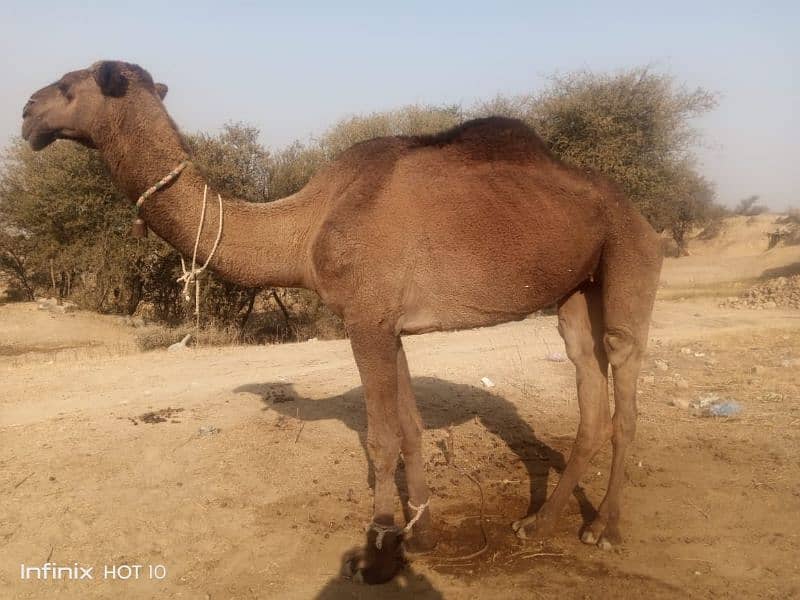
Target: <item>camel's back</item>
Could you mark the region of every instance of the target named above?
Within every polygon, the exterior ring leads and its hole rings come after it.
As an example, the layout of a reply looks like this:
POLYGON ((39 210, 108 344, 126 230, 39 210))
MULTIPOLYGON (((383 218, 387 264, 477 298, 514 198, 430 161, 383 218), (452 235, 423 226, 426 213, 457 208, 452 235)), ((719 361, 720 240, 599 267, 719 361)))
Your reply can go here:
POLYGON ((564 165, 552 157, 536 134, 520 121, 494 118, 474 121, 434 136, 382 138, 360 144, 343 154, 337 165, 328 213, 320 230, 315 255, 321 277, 360 277, 361 273, 385 273, 385 281, 372 283, 384 293, 397 293, 405 307, 402 331, 456 328, 519 318, 559 298, 594 271, 610 225, 625 202, 610 186, 564 165))

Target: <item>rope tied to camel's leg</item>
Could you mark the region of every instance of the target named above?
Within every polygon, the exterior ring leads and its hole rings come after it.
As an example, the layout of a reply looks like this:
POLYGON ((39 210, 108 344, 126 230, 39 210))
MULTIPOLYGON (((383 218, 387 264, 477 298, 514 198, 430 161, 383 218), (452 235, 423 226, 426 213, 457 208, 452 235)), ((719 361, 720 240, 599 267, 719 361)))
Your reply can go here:
POLYGON ((373 521, 366 528, 367 531, 373 530, 377 532, 377 535, 375 544, 377 549, 380 550, 382 549, 383 539, 386 533, 393 532, 399 532, 401 531, 398 527, 394 526, 388 526, 377 523, 373 521))
POLYGON ((378 550, 382 549, 384 536, 390 532, 395 532, 408 534, 424 513, 428 507, 431 499, 430 497, 424 503, 418 506, 408 501, 409 508, 415 512, 413 517, 402 530, 396 526, 391 526, 383 525, 374 521, 367 525, 366 530, 368 531, 373 530, 377 532, 375 544, 378 550))
POLYGON ((223 205, 221 196, 218 192, 219 214, 218 231, 215 241, 209 254, 206 260, 202 266, 198 268, 196 264, 197 250, 204 225, 207 202, 207 192, 208 186, 205 184, 202 204, 200 220, 193 250, 191 266, 191 270, 187 270, 183 256, 180 257, 183 274, 177 281, 184 283, 183 295, 187 301, 190 300, 189 291, 189 286, 193 281, 195 285, 195 312, 196 327, 199 331, 200 319, 200 284, 198 276, 206 270, 218 247, 221 238, 223 226, 223 205))
POLYGON ((410 500, 407 503, 408 507, 415 512, 414 516, 411 519, 406 525, 403 531, 405 534, 410 533, 413 527, 419 520, 422 516, 424 512, 428 507, 431 499, 430 495, 425 502, 418 506, 414 505, 410 500))

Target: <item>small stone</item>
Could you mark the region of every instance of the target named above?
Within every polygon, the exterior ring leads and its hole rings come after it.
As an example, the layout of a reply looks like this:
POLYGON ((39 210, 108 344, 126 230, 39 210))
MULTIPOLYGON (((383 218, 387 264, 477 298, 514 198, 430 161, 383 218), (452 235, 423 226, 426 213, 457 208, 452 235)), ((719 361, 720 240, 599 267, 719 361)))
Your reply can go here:
POLYGON ((676 407, 685 410, 689 410, 691 403, 689 399, 683 398, 678 397, 671 400, 671 404, 676 407))
POLYGON ((664 372, 668 371, 669 367, 668 363, 665 361, 661 359, 657 359, 653 362, 657 370, 664 372))
POLYGON ((765 372, 765 368, 759 365, 755 365, 750 368, 750 373, 756 375, 763 375, 765 372))

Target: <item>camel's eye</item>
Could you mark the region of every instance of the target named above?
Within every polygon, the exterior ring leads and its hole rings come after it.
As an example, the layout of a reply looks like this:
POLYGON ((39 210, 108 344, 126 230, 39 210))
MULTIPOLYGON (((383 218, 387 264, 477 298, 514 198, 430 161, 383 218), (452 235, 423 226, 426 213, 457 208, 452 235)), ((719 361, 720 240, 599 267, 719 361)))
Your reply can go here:
POLYGON ((57 86, 61 94, 71 101, 73 99, 73 95, 70 88, 69 84, 62 82, 58 82, 57 86))

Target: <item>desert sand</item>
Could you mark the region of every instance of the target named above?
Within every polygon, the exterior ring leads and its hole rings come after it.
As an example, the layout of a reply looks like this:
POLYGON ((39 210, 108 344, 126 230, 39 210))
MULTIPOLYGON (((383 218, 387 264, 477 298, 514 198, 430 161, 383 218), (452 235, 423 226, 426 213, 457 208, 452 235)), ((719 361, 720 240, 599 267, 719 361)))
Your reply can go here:
POLYGON ((552 316, 538 316, 492 328, 408 337, 405 344, 426 429, 424 447, 442 541, 432 554, 414 557, 404 574, 385 586, 366 588, 337 577, 343 552, 361 543, 372 502, 364 445, 366 423, 358 376, 347 340, 265 346, 191 348, 182 352, 137 351, 133 329, 114 317, 38 310, 35 303, 0 305, 0 593, 1 598, 488 598, 736 597, 781 598, 800 596, 800 310, 721 308, 719 302, 763 277, 800 272, 800 247, 765 249, 769 217, 731 219, 720 238, 692 242, 690 257, 666 260, 639 391, 639 430, 628 461, 622 548, 608 552, 579 543, 581 524, 601 500, 608 477, 610 447, 599 454, 575 494, 555 536, 545 544, 523 543, 509 527, 554 486, 575 437, 578 414, 572 364, 545 359, 564 349, 552 316), (44 581, 20 578, 20 565, 40 566, 47 561, 93 568, 93 579, 44 581), (688 405, 709 394, 736 401, 743 410, 734 418, 697 417, 688 405), (142 564, 140 577, 105 578, 106 568, 142 564), (489 547, 473 560, 458 560, 484 546, 483 529, 489 547))

